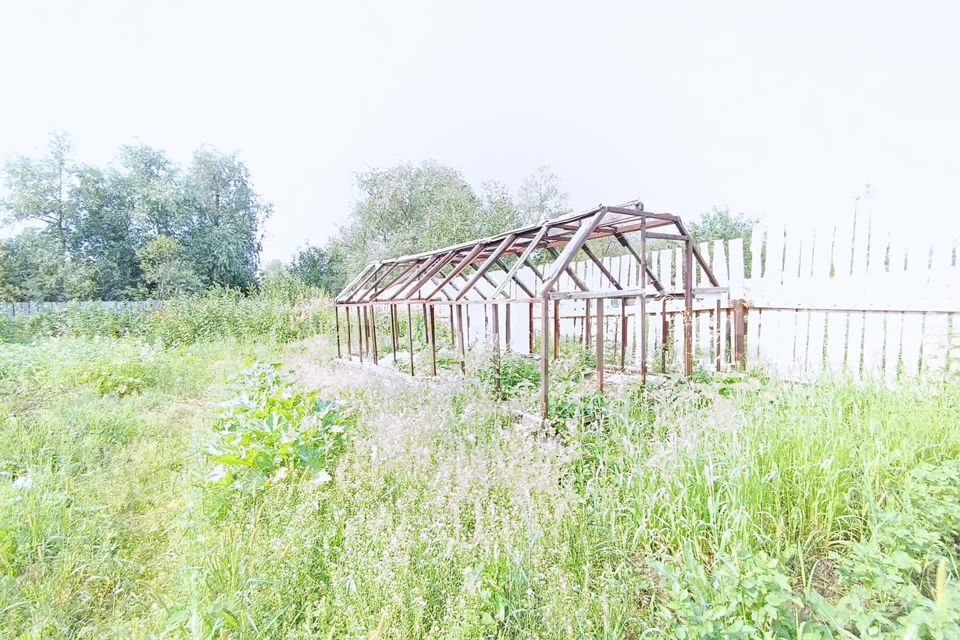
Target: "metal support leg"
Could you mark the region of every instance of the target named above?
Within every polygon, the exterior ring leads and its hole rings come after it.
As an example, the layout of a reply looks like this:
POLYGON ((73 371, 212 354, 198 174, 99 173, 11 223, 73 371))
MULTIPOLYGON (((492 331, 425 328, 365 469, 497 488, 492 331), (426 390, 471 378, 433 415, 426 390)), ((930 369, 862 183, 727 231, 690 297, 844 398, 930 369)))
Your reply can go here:
POLYGON ((592 334, 591 330, 592 318, 591 302, 588 298, 585 302, 584 329, 584 349, 590 349, 592 341, 592 334))
POLYGON ((390 311, 391 341, 394 367, 397 363, 397 320, 396 305, 392 303, 389 307, 390 311))
POLYGON ((437 375, 436 339, 435 326, 435 306, 430 304, 429 309, 430 341, 431 353, 432 373, 433 377, 437 375))
POLYGON ((358 353, 361 364, 363 362, 364 340, 364 334, 363 330, 364 324, 361 318, 361 311, 359 305, 356 309, 358 330, 358 353))
POLYGON ((554 329, 553 334, 553 356, 554 360, 558 360, 560 353, 560 300, 554 300, 553 319, 553 325, 554 329))
POLYGON ((542 316, 541 323, 541 415, 544 420, 548 419, 549 411, 549 383, 548 376, 549 362, 550 324, 549 313, 550 307, 548 295, 544 294, 542 301, 541 312, 542 316))
POLYGON ((338 359, 342 358, 341 347, 340 322, 339 324, 339 308, 334 304, 335 318, 336 346, 337 348, 337 357, 338 359))
POLYGON ((371 344, 372 360, 374 364, 379 364, 379 355, 377 339, 375 308, 371 304, 369 308, 371 344))
POLYGON ((528 350, 530 354, 534 354, 535 344, 534 317, 534 303, 528 303, 528 334, 529 348, 528 350))
POLYGON ((693 242, 688 238, 685 243, 684 266, 684 312, 683 316, 684 328, 684 375, 688 377, 693 374, 693 335, 692 331, 693 317, 693 242))
POLYGON ((350 318, 349 307, 345 307, 346 326, 347 342, 347 351, 348 357, 352 357, 352 335, 351 323, 350 318))
POLYGON ((456 348, 456 341, 454 319, 454 305, 451 303, 449 306, 449 326, 450 332, 451 348, 456 348))
POLYGON ((491 312, 492 316, 491 321, 493 326, 492 335, 493 370, 494 388, 496 397, 500 398, 501 386, 500 340, 499 319, 499 305, 494 303, 491 307, 491 312))
POLYGON ((505 305, 504 329, 505 331, 505 348, 508 353, 511 352, 511 345, 512 341, 511 330, 511 317, 510 304, 508 301, 505 305))
POLYGON ((597 321, 596 344, 597 377, 598 391, 602 393, 604 390, 604 346, 603 342, 604 336, 603 325, 604 327, 603 302, 603 298, 597 298, 597 321))
POLYGON ((465 350, 463 314, 463 306, 459 304, 456 305, 457 321, 457 335, 459 351, 461 373, 465 375, 465 350))
POLYGON ((409 352, 410 372, 411 376, 415 376, 414 359, 413 336, 412 313, 411 306, 408 302, 407 307, 408 324, 407 328, 408 348, 409 352))
POLYGON ((661 349, 661 362, 662 372, 666 374, 667 368, 667 356, 670 345, 671 336, 670 335, 670 322, 667 313, 667 304, 665 299, 662 304, 661 327, 662 342, 661 349))
POLYGON ((620 321, 621 319, 620 334, 620 366, 621 370, 625 370, 625 363, 627 344, 628 318, 626 311, 626 299, 624 298, 620 300, 621 308, 620 321))

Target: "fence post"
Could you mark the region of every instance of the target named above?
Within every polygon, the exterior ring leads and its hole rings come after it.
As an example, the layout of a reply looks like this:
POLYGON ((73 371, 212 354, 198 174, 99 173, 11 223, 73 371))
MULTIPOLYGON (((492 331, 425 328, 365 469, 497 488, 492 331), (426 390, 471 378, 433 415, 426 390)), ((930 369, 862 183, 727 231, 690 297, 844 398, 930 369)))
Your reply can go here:
POLYGON ((747 305, 745 301, 741 299, 731 300, 731 305, 733 312, 733 363, 735 368, 739 370, 746 370, 746 364, 745 341, 747 305))

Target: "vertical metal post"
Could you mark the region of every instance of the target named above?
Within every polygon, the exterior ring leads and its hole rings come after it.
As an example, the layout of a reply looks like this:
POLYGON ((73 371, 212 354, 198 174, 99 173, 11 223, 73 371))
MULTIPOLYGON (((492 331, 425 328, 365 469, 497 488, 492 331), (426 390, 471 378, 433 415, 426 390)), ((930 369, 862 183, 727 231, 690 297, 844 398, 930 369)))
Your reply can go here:
POLYGON ((422 309, 424 328, 424 332, 425 342, 428 343, 432 342, 430 334, 430 330, 428 318, 428 314, 427 305, 422 303, 422 309))
POLYGON ((626 297, 620 300, 621 310, 620 345, 620 366, 621 370, 625 370, 625 362, 627 343, 628 319, 626 312, 626 297))
POLYGON ((352 335, 351 323, 350 318, 349 307, 344 307, 345 309, 346 324, 347 344, 347 351, 348 357, 352 357, 352 335))
POLYGON ((450 332, 451 348, 456 348, 456 340, 454 320, 454 305, 452 302, 449 306, 449 318, 450 332))
POLYGON ((693 338, 692 331, 693 309, 693 241, 688 237, 685 242, 684 263, 684 271, 683 275, 684 287, 684 375, 688 377, 693 374, 693 338))
POLYGON ((716 370, 721 372, 723 357, 721 335, 722 334, 721 327, 721 303, 718 297, 716 304, 716 312, 714 325, 714 329, 716 333, 715 339, 716 357, 716 370))
POLYGON ((511 317, 510 302, 505 302, 505 315, 504 319, 505 337, 504 344, 505 342, 505 348, 508 353, 512 351, 511 341, 512 343, 511 326, 511 317))
POLYGON ((499 305, 495 303, 491 305, 491 321, 493 326, 492 335, 493 369, 493 374, 495 395, 499 398, 501 390, 501 379, 500 344, 499 321, 499 305))
POLYGON ((432 373, 433 377, 437 375, 436 341, 435 324, 435 306, 431 304, 429 307, 430 341, 431 353, 432 373))
POLYGON ((358 305, 356 308, 358 331, 358 353, 361 364, 363 361, 364 341, 363 322, 361 318, 361 313, 360 308, 358 305))
POLYGON ((371 342, 372 354, 372 359, 374 364, 378 364, 379 360, 379 355, 377 339, 375 307, 371 304, 369 308, 370 322, 370 332, 372 340, 371 342))
POLYGON ((413 335, 412 315, 411 304, 407 302, 407 313, 408 319, 407 332, 410 368, 410 372, 411 376, 415 375, 414 360, 413 335))
POLYGON ((597 375, 598 391, 604 392, 604 357, 603 348, 604 330, 603 298, 597 298, 597 311, 596 354, 597 375))
POLYGON ((342 358, 341 347, 340 322, 339 324, 339 307, 334 304, 335 318, 336 346, 337 348, 337 359, 342 358))
POLYGON ((396 304, 389 304, 390 313, 391 341, 394 366, 397 362, 397 321, 396 304))
POLYGON ((534 303, 528 303, 528 334, 529 348, 528 350, 530 354, 534 354, 535 343, 534 320, 534 303))
POLYGON ((457 320, 457 335, 460 359, 460 363, 461 373, 465 374, 465 350, 463 314, 463 308, 462 304, 456 304, 457 320))
POLYGON ((554 326, 553 337, 553 356, 554 360, 558 360, 560 353, 560 302, 557 298, 554 302, 553 328, 554 326))
POLYGON ((642 383, 645 384, 648 370, 647 358, 648 326, 648 320, 646 311, 647 262, 646 239, 646 216, 641 217, 641 234, 640 245, 641 265, 640 269, 641 279, 640 314, 640 337, 641 341, 640 350, 642 383))
POLYGON ((548 376, 549 362, 550 326, 549 311, 550 307, 548 293, 544 292, 542 302, 541 312, 542 316, 541 321, 542 342, 541 347, 541 415, 544 420, 548 419, 549 409, 549 383, 548 376))
POLYGON ((591 300, 587 299, 585 302, 584 329, 584 348, 588 350, 591 346, 592 338, 591 327, 592 319, 591 300))
POLYGON ((670 346, 669 344, 671 339, 670 332, 670 322, 667 313, 667 302, 665 298, 662 303, 662 314, 661 333, 663 341, 661 347, 661 362, 662 372, 666 374, 667 368, 667 356, 670 346))
POLYGON ((734 365, 737 369, 742 370, 746 368, 745 339, 746 328, 745 327, 746 305, 742 299, 732 300, 731 304, 733 311, 733 359, 734 365))

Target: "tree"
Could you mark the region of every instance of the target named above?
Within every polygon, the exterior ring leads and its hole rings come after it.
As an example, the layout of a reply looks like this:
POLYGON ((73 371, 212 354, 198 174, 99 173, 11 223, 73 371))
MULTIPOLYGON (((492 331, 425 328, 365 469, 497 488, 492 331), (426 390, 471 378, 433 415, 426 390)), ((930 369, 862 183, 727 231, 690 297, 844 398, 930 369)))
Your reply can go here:
POLYGON ((262 225, 272 212, 272 206, 263 201, 253 187, 247 167, 235 154, 225 154, 206 148, 196 152, 185 182, 186 226, 180 234, 187 257, 205 286, 234 287, 249 290, 255 285, 257 279, 262 238, 262 225))
POLYGON ((348 271, 359 271, 370 261, 437 248, 473 238, 484 228, 480 219, 481 203, 460 172, 434 162, 426 162, 419 166, 404 164, 386 169, 376 169, 357 175, 357 186, 362 196, 355 205, 341 238, 348 271))
POLYGON ((337 294, 346 283, 346 272, 343 255, 335 244, 327 248, 316 247, 308 245, 298 250, 291 262, 290 271, 306 283, 319 288, 331 295, 337 294))
POLYGON ((341 248, 346 274, 355 273, 373 261, 436 249, 482 237, 495 235, 524 224, 558 216, 568 211, 566 194, 560 190, 558 177, 546 167, 541 167, 524 181, 515 200, 501 182, 487 182, 482 185, 478 196, 460 172, 430 160, 418 166, 406 164, 384 169, 376 169, 356 175, 360 196, 336 244, 341 248))
POLYGON ((479 236, 495 235, 506 230, 522 226, 523 222, 517 205, 514 201, 505 185, 495 181, 489 181, 481 184, 481 208, 479 236))
POLYGON ((23 295, 12 269, 13 265, 11 261, 10 253, 6 241, 0 242, 0 302, 11 302, 23 299, 23 295))
POLYGON ((40 222, 45 230, 56 239, 62 254, 66 254, 70 220, 68 198, 75 170, 69 158, 71 147, 68 136, 61 131, 52 135, 48 145, 48 154, 36 160, 22 155, 8 162, 5 168, 8 195, 2 203, 4 222, 40 222))
POLYGON ((96 274, 92 266, 82 262, 73 261, 64 255, 56 238, 42 230, 28 228, 7 242, 7 267, 10 279, 22 299, 33 301, 61 301, 77 299, 83 300, 96 298, 97 289, 96 274))
POLYGON ((559 178, 546 164, 537 168, 535 172, 523 180, 518 190, 518 210, 523 223, 528 224, 535 224, 570 212, 568 194, 562 191, 559 178))
POLYGON ((74 264, 83 264, 92 270, 96 283, 96 296, 103 299, 128 299, 137 295, 137 287, 141 275, 137 254, 142 238, 135 226, 129 188, 122 175, 113 170, 103 171, 97 168, 83 167, 77 171, 76 183, 70 192, 69 205, 73 222, 68 242, 69 261, 74 264))
POLYGON ((193 271, 185 258, 183 248, 176 239, 166 235, 159 235, 144 246, 137 255, 145 284, 149 287, 150 296, 162 299, 167 299, 199 291, 202 286, 200 279, 193 271))
POLYGON ((163 151, 142 144, 122 146, 118 164, 129 195, 133 219, 147 240, 161 235, 176 236, 184 224, 184 191, 181 172, 178 166, 171 162, 163 151))
MULTIPOLYGON (((727 209, 720 209, 713 207, 711 211, 703 214, 698 221, 689 224, 689 233, 695 242, 705 242, 717 240, 725 241, 740 238, 747 238, 758 221, 742 214, 733 214, 727 209)), ((744 265, 745 276, 750 276, 752 264, 749 241, 745 241, 743 245, 744 265)))
POLYGON ((747 237, 758 220, 750 218, 742 214, 731 214, 729 209, 720 209, 713 207, 711 211, 702 215, 699 220, 689 223, 689 232, 695 241, 700 242, 718 240, 727 240, 747 237))

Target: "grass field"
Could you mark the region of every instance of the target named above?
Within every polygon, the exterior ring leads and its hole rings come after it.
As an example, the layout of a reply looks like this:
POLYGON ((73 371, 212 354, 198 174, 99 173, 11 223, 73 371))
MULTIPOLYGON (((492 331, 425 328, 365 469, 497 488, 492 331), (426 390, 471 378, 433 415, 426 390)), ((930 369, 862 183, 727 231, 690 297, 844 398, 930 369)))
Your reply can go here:
POLYGON ((0 638, 960 638, 960 386, 943 384, 887 389, 830 384, 791 386, 750 377, 667 382, 645 390, 629 386, 600 399, 583 378, 585 359, 573 349, 554 383, 555 410, 549 428, 515 418, 518 411, 536 407, 534 366, 509 358, 505 366, 505 400, 494 401, 484 372, 425 381, 345 363, 334 366, 325 321, 304 319, 303 309, 278 311, 265 304, 262 317, 216 337, 216 316, 203 332, 166 319, 155 333, 58 329, 0 349, 0 638))

